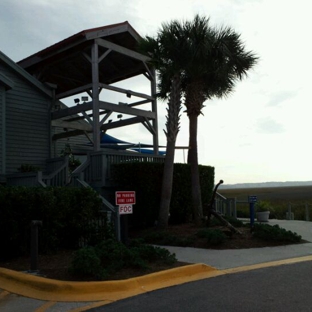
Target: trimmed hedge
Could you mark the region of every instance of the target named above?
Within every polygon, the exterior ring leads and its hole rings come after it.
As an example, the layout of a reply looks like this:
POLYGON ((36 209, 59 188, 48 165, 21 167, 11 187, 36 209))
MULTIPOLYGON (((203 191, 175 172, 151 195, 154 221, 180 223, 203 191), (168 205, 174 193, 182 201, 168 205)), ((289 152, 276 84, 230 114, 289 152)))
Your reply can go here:
MULTIPOLYGON (((113 168, 113 178, 119 186, 118 190, 127 190, 136 191, 136 204, 134 205, 133 214, 129 216, 130 224, 134 226, 150 226, 154 224, 158 217, 161 193, 161 189, 163 170, 163 164, 146 162, 142 163, 139 162, 135 163, 116 164, 113 168)), ((192 220, 192 205, 191 188, 190 165, 186 164, 174 164, 173 188, 170 209, 170 215, 169 222, 172 224, 180 224, 192 220)), ((212 195, 214 180, 214 168, 209 166, 204 166, 200 165, 199 167, 202 198, 202 203, 209 203, 212 195)))
POLYGON ((31 225, 31 220, 41 220, 43 225, 39 227, 39 248, 40 252, 48 252, 63 248, 74 249, 79 247, 79 243, 82 238, 89 243, 96 243, 99 238, 109 234, 110 231, 109 226, 102 228, 100 233, 93 220, 105 217, 100 212, 101 202, 96 192, 90 188, 52 187, 45 188, 37 187, 0 187, 0 244, 2 248, 0 255, 0 259, 4 259, 25 254, 29 254, 30 247, 31 225))

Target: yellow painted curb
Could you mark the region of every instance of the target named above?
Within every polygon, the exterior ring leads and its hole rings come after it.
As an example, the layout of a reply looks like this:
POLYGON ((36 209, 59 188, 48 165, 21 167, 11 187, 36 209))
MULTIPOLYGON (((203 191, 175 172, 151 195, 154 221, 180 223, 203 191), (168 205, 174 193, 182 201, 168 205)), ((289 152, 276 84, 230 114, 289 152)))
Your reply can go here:
POLYGON ((222 270, 223 273, 224 271, 224 274, 231 274, 236 273, 253 270, 264 268, 291 264, 309 261, 312 261, 312 255, 308 256, 305 256, 280 260, 262 263, 251 265, 222 270))
POLYGON ((114 301, 157 289, 163 288, 217 275, 219 271, 212 267, 202 264, 195 264, 176 268, 126 280, 97 282, 79 282, 61 281, 35 276, 20 272, 13 271, 5 268, 0 268, 0 288, 10 292, 24 296, 42 300, 57 301, 74 301, 78 302, 85 301, 94 301, 101 300, 114 301))
POLYGON ((0 288, 6 291, 27 297, 42 300, 65 302, 100 301, 102 305, 115 301, 158 289, 164 288, 189 282, 227 274, 231 274, 263 268, 289 264, 308 261, 312 261, 312 256, 307 256, 263 263, 235 268, 220 270, 204 264, 193 264, 125 280, 97 282, 79 282, 61 281, 35 276, 20 272, 13 271, 5 268, 0 268, 0 288))

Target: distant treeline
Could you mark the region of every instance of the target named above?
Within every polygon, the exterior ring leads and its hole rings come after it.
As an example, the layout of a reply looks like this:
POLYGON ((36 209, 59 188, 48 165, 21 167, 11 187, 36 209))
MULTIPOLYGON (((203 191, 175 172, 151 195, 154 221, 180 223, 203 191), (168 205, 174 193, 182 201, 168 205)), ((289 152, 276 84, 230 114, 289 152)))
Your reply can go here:
POLYGON ((248 183, 228 184, 224 184, 219 187, 220 191, 222 189, 234 189, 232 188, 239 189, 252 188, 256 188, 285 187, 304 186, 312 186, 312 181, 289 181, 285 182, 272 182, 252 183, 248 183))

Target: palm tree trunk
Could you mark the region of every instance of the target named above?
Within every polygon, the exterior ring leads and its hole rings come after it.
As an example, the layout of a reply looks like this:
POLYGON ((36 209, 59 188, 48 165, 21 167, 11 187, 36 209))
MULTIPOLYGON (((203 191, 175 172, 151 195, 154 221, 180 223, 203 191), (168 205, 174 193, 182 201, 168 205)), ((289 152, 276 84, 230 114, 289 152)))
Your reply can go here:
POLYGON ((197 141, 197 132, 198 116, 195 114, 189 114, 189 130, 190 140, 189 138, 190 146, 188 160, 189 160, 191 169, 192 201, 192 205, 194 217, 195 224, 199 226, 202 222, 203 215, 201 195, 200 181, 199 176, 198 160, 197 141))
POLYGON ((169 216, 170 210, 170 206, 172 191, 173 174, 174 168, 175 141, 167 140, 166 156, 164 165, 163 176, 161 194, 161 198, 159 214, 158 221, 158 227, 162 229, 166 228, 168 225, 169 216))
POLYGON ((168 102, 168 107, 167 112, 168 112, 166 125, 167 131, 165 132, 167 139, 167 143, 166 156, 164 166, 162 185, 160 207, 158 221, 158 228, 166 228, 168 224, 170 208, 170 204, 172 192, 172 188, 174 165, 175 146, 177 135, 179 131, 180 125, 181 95, 181 91, 180 76, 177 74, 173 77, 170 94, 170 98, 168 102))

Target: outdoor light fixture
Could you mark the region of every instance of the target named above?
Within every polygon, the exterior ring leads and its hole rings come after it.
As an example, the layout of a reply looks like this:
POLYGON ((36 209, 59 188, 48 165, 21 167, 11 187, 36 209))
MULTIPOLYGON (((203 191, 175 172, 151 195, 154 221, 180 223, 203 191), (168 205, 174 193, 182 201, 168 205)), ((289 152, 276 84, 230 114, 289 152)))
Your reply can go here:
POLYGON ((124 116, 122 114, 118 114, 117 117, 118 118, 120 119, 124 116))
POLYGON ((131 94, 128 90, 126 93, 126 96, 129 98, 131 98, 131 94))
POLYGON ((77 104, 79 104, 80 100, 81 99, 76 98, 75 100, 74 98, 74 102, 77 104))
POLYGON ((111 123, 112 121, 112 119, 108 120, 108 123, 111 123))

